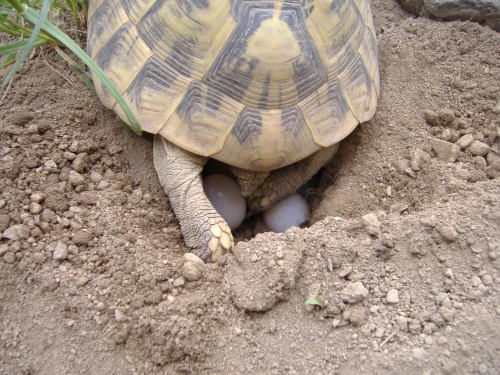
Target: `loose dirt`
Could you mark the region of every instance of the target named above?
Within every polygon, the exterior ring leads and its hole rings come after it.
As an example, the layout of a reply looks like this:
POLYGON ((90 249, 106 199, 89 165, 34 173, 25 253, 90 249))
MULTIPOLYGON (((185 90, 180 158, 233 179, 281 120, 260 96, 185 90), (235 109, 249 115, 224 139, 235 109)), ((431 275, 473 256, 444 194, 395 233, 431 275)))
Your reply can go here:
POLYGON ((268 232, 260 218, 250 219, 235 234, 238 241, 234 254, 223 257, 219 263, 186 267, 184 244, 178 223, 160 187, 152 163, 152 138, 127 135, 120 123, 49 49, 33 57, 22 69, 0 105, 0 228, 4 236, 0 243, 0 373, 4 374, 395 374, 500 374, 500 155, 500 34, 472 22, 443 23, 410 17, 394 1, 375 1, 372 5, 378 36, 382 91, 376 117, 360 126, 342 143, 337 157, 322 172, 318 187, 311 192, 314 213, 309 227, 280 234, 268 232), (304 304, 308 298, 320 298, 325 307, 304 304))

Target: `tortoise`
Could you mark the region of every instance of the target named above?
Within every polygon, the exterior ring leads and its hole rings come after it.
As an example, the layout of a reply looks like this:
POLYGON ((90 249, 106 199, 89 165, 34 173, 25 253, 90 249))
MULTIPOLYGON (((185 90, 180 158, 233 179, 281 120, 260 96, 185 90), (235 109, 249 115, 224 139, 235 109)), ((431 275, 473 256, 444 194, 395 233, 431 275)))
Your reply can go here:
MULTIPOLYGON (((203 191, 201 172, 208 159, 213 158, 229 165, 246 199, 250 214, 262 211, 293 193, 333 157, 340 142, 361 122, 371 119, 374 115, 380 90, 377 42, 368 0, 298 0, 276 1, 228 0, 89 0, 88 53, 119 89, 144 130, 154 134, 154 165, 163 188, 179 221, 186 245, 204 261, 216 261, 220 256, 233 250, 234 243, 230 228, 213 207, 203 191)), ((127 123, 127 118, 105 86, 94 76, 96 91, 103 104, 114 111, 127 123)))

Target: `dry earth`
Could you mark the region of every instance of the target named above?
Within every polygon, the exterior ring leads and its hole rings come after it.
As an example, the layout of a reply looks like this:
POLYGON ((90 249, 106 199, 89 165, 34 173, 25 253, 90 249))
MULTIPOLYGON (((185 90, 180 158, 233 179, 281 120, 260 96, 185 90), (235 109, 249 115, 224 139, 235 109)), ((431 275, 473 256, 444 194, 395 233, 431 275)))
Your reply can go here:
POLYGON ((260 217, 249 220, 235 233, 238 241, 234 255, 224 257, 220 263, 186 267, 185 248, 177 222, 157 180, 152 164, 152 138, 127 135, 114 115, 102 107, 95 96, 49 51, 35 56, 24 67, 0 105, 0 229, 4 233, 0 245, 0 366, 1 374, 395 374, 500 374, 500 154, 500 34, 471 22, 442 23, 410 17, 391 0, 372 3, 379 40, 382 92, 377 115, 343 142, 337 158, 324 169, 314 194, 312 226, 292 229, 283 234, 267 233, 260 217), (304 305, 309 297, 321 297, 326 307, 304 305), (60 75, 64 71, 72 84, 60 75))

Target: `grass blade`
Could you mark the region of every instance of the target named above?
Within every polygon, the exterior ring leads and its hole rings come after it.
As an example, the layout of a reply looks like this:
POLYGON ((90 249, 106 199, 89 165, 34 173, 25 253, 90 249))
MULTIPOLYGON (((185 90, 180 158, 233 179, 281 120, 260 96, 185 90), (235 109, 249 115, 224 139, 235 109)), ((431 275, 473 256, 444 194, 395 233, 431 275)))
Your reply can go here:
MULTIPOLYGON (((7 54, 15 53, 25 48, 28 42, 25 39, 24 41, 12 43, 10 44, 0 46, 0 56, 7 54)), ((37 47, 47 42, 47 41, 41 38, 37 38, 34 42, 32 48, 37 47)))
POLYGON ((10 71, 3 83, 3 88, 11 80, 32 49, 39 33, 42 27, 43 22, 46 17, 51 4, 51 0, 44 0, 42 8, 40 12, 39 17, 34 24, 35 25, 32 33, 25 46, 21 55, 17 60, 14 66, 10 71))
POLYGON ((5 60, 0 66, 0 73, 2 73, 6 68, 8 66, 12 64, 16 61, 16 53, 10 53, 5 60))

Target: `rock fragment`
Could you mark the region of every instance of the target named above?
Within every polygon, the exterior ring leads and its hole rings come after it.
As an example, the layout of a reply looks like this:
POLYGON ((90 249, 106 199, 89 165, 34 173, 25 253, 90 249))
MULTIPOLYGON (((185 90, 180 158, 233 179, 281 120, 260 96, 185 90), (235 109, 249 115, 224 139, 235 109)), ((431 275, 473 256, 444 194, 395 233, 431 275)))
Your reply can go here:
POLYGON ((412 357, 416 360, 422 361, 423 360, 427 357, 428 354, 426 350, 422 348, 416 347, 417 348, 412 348, 411 353, 412 353, 412 357))
POLYGON ((474 140, 474 136, 471 134, 467 134, 463 136, 456 141, 455 144, 459 146, 461 150, 464 150, 471 145, 474 140))
POLYGON ((55 247, 53 253, 53 259, 59 261, 64 260, 68 258, 68 249, 67 245, 61 242, 58 242, 55 247))
POLYGON ((429 110, 425 110, 424 113, 425 120, 431 125, 434 126, 440 126, 441 124, 441 120, 440 122, 439 116, 435 111, 429 110))
POLYGON ((436 154, 439 159, 445 162, 455 162, 458 158, 460 154, 460 147, 455 144, 441 140, 433 139, 431 142, 432 147, 436 154))
POLYGON ((360 281, 354 282, 348 284, 341 292, 340 297, 344 302, 353 303, 359 302, 363 300, 368 296, 369 292, 360 281))
POLYGON ((425 166, 431 159, 430 155, 426 152, 420 149, 416 149, 411 152, 410 157, 411 157, 410 162, 410 166, 414 171, 418 171, 422 170, 425 166))
POLYGON ((477 140, 474 140, 468 149, 472 155, 479 156, 483 156, 489 153, 491 149, 488 145, 484 143, 477 140))
POLYGON ((438 111, 439 116, 442 122, 446 124, 447 123, 451 123, 455 118, 453 110, 447 108, 443 108, 438 111))
POLYGON ((75 234, 72 239, 73 242, 77 245, 88 245, 88 244, 93 238, 93 234, 87 231, 82 230, 78 230, 75 234))
POLYGON ((367 214, 362 217, 362 222, 367 233, 373 236, 375 236, 379 234, 380 230, 380 223, 376 215, 372 213, 368 214, 367 214))
POLYGON ((72 166, 75 171, 79 173, 83 173, 86 167, 88 166, 89 162, 89 155, 86 153, 79 153, 73 161, 72 166))
POLYGON ((161 290, 155 290, 148 296, 144 299, 145 304, 150 305, 157 304, 161 302, 162 300, 162 294, 161 290))
POLYGON ((387 292, 386 297, 386 299, 387 303, 394 304, 399 303, 399 293, 397 289, 391 289, 387 292))
POLYGON ((452 226, 442 226, 436 229, 438 230, 438 231, 443 238, 448 242, 454 242, 458 238, 458 234, 454 227, 452 226))
POLYGON ((200 279, 202 275, 202 273, 198 267, 192 262, 189 261, 184 263, 182 267, 182 271, 181 271, 185 279, 189 281, 195 281, 200 279))
POLYGON ((68 175, 70 184, 75 187, 76 186, 83 185, 85 181, 85 178, 79 173, 73 170, 71 170, 68 175))
POLYGON ((28 226, 23 224, 19 224, 10 227, 3 231, 3 237, 9 239, 16 241, 22 239, 27 239, 30 235, 30 230, 28 226))
POLYGON ((82 287, 86 285, 89 281, 89 279, 88 278, 84 276, 79 276, 75 282, 75 285, 78 287, 82 287))

